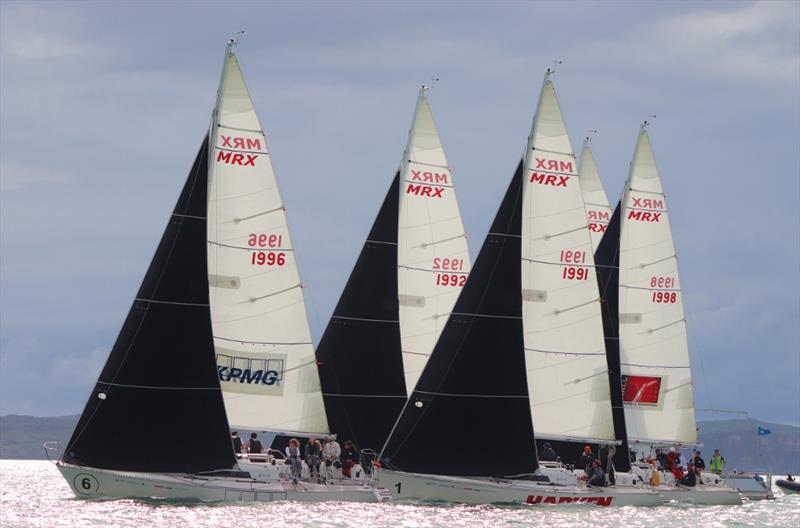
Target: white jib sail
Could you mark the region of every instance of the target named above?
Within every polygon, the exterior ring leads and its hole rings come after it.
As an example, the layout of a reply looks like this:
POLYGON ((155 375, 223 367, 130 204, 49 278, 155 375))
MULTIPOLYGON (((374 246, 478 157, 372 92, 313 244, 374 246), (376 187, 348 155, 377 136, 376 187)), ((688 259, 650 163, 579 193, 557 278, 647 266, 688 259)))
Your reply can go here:
POLYGON ((219 376, 231 428, 301 432, 327 432, 328 428, 301 284, 284 208, 271 164, 267 143, 235 54, 227 51, 212 129, 213 136, 209 162, 208 263, 211 311, 219 376))
POLYGON ((576 162, 552 82, 546 77, 533 123, 524 162, 526 171, 523 184, 522 235, 522 287, 524 342, 528 385, 534 429, 537 438, 604 441, 614 441, 614 434, 605 348, 597 281, 582 192, 576 170, 576 162))
POLYGON ((682 295, 676 254, 670 227, 667 206, 648 135, 643 125, 639 136, 623 198, 621 226, 619 285, 619 320, 623 398, 628 436, 630 440, 652 443, 697 443, 697 437, 692 382, 682 295))
POLYGON ((583 147, 578 171, 578 175, 586 208, 586 212, 592 245, 592 253, 595 252, 606 229, 612 213, 592 152, 587 141, 583 147))
POLYGON ((398 235, 398 279, 399 315, 403 361, 407 391, 412 391, 435 345, 469 273, 470 263, 466 237, 456 197, 452 176, 423 87, 420 93, 407 147, 401 162, 398 235))

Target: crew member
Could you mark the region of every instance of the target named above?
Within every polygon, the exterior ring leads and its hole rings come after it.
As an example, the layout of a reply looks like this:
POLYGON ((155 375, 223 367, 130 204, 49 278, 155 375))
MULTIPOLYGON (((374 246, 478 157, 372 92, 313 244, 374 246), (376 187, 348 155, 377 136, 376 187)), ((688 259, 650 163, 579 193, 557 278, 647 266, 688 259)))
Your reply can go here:
POLYGON ((342 470, 343 476, 347 478, 351 478, 351 470, 353 466, 359 462, 359 455, 358 451, 350 440, 344 442, 341 454, 342 470))
POLYGON ((710 460, 710 469, 712 473, 719 474, 723 472, 725 464, 725 459, 720 453, 719 449, 715 449, 713 454, 710 460))
POLYGON ((685 486, 692 487, 696 486, 697 480, 696 474, 693 466, 690 462, 687 466, 687 472, 685 476, 681 478, 676 480, 677 483, 685 486))
POLYGON ((603 470, 600 461, 595 459, 592 463, 593 473, 591 478, 588 483, 588 485, 593 486, 603 487, 607 485, 605 472, 603 470))
POLYGON ((231 434, 231 438, 234 451, 238 456, 242 451, 242 446, 243 446, 241 437, 239 437, 238 432, 234 431, 231 434))
POLYGON ((252 454, 257 453, 263 453, 263 447, 261 441, 257 439, 257 435, 254 431, 250 436, 250 439, 248 445, 248 452, 252 454))
POLYGON ((302 477, 302 463, 300 453, 300 445, 298 439, 292 438, 289 442, 288 446, 285 449, 286 459, 290 467, 292 475, 292 480, 296 485, 298 478, 302 477))
POLYGON ((540 461, 557 461, 557 455, 549 442, 544 442, 541 454, 540 452, 538 457, 540 461))

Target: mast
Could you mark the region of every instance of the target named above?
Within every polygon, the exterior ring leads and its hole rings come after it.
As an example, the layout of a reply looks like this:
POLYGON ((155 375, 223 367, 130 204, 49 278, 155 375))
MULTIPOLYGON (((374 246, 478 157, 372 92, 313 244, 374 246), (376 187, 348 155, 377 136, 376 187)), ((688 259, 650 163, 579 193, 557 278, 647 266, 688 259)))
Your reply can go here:
POLYGON ((686 324, 676 252, 669 223, 668 209, 645 123, 641 127, 620 211, 621 230, 619 260, 619 334, 621 346, 621 386, 627 431, 630 441, 651 444, 695 444, 697 437, 690 361, 686 331, 686 324))
POLYGON ((63 455, 65 462, 102 469, 165 473, 194 473, 235 467, 235 460, 231 446, 225 410, 216 371, 209 308, 208 273, 206 263, 206 218, 208 154, 209 140, 205 137, 153 258, 122 328, 63 455), (164 436, 168 438, 188 438, 178 449, 169 449, 164 436))
POLYGON ((208 277, 219 383, 222 387, 231 428, 322 434, 328 429, 307 317, 303 292, 285 210, 272 166, 268 145, 233 48, 237 40, 232 38, 227 45, 213 117, 208 210, 208 277))
POLYGON ((575 158, 549 70, 545 77, 525 156, 525 180, 523 184, 522 241, 522 313, 530 408, 538 439, 590 442, 614 442, 610 395, 601 315, 591 240, 575 158))

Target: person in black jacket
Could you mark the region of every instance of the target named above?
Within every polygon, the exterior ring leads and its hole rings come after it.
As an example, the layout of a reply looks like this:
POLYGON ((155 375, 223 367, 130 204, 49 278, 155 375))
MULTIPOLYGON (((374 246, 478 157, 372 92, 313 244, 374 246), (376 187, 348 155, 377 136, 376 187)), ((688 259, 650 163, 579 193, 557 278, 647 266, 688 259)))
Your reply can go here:
POLYGON ((248 449, 249 453, 263 453, 263 447, 261 441, 257 439, 257 435, 255 432, 250 434, 250 439, 248 445, 248 449))
POLYGON ((358 451, 350 440, 347 440, 343 445, 341 454, 342 470, 343 477, 351 478, 351 470, 353 466, 359 462, 359 455, 358 451))
POLYGON ((549 442, 545 442, 543 445, 543 448, 538 457, 540 461, 556 461, 558 457, 556 453, 549 442))
POLYGON ((592 463, 593 472, 591 478, 588 483, 589 486, 595 486, 602 487, 607 485, 605 472, 603 470, 599 461, 595 459, 592 463))
POLYGON ((590 445, 584 446, 582 454, 580 456, 576 465, 576 469, 581 469, 585 471, 586 476, 590 478, 593 472, 593 467, 592 463, 596 458, 592 450, 590 445))
POLYGON ((704 461, 700 455, 700 450, 696 451, 695 450, 692 460, 690 461, 693 465, 698 475, 704 470, 706 466, 704 461))
POLYGON ((693 466, 691 462, 687 464, 687 474, 676 482, 684 486, 693 487, 697 484, 697 477, 693 466))
POLYGON ((238 432, 234 431, 231 434, 231 438, 234 451, 238 456, 242 451, 242 439, 239 437, 238 432))

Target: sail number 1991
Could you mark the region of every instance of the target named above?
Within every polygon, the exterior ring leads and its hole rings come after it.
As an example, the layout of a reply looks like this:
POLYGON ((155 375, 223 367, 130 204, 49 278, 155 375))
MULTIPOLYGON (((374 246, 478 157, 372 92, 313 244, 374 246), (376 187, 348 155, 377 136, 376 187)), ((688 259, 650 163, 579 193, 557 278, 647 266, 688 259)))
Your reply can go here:
MULTIPOLYGON (((572 266, 568 265, 563 267, 562 272, 562 278, 566 280, 588 280, 589 274, 589 268, 585 266, 572 266)), ((587 252, 583 251, 562 250, 560 253, 560 262, 566 264, 574 264, 579 265, 586 263, 587 252)))

